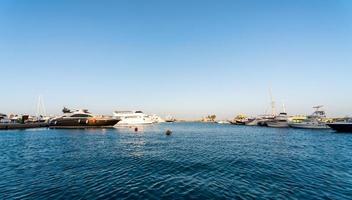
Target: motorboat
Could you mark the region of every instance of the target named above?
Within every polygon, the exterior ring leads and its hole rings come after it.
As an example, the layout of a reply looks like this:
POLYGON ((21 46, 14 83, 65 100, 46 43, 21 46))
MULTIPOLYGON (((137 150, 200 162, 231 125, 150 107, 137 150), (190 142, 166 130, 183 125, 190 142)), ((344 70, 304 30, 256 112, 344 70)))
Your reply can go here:
POLYGON ((177 121, 175 117, 174 119, 174 117, 169 115, 169 116, 166 117, 165 122, 172 123, 177 121))
POLYGON ((245 125, 248 121, 248 119, 245 115, 241 114, 239 115, 237 115, 234 119, 230 121, 231 124, 236 125, 245 125))
POLYGON ((70 109, 64 108, 63 111, 64 115, 51 119, 49 123, 49 128, 97 128, 112 127, 120 121, 119 119, 114 119, 111 117, 94 115, 89 112, 85 109, 83 109, 72 111, 70 109))
POLYGON ((333 123, 327 123, 328 126, 334 130, 338 132, 341 132, 352 133, 352 118, 347 118, 340 120, 333 123))
POLYGON ((281 112, 280 114, 276 116, 271 120, 267 121, 266 123, 268 127, 279 128, 285 128, 289 127, 288 121, 288 117, 286 112, 281 112))
POLYGON ((222 124, 230 124, 230 122, 225 120, 220 120, 222 121, 218 121, 215 123, 222 124))
POLYGON ((246 126, 267 126, 266 122, 274 119, 275 116, 271 115, 260 115, 256 117, 248 118, 248 119, 245 123, 246 126))
POLYGON ((142 111, 116 111, 113 113, 113 117, 120 121, 116 124, 119 126, 139 125, 149 125, 154 123, 155 121, 156 123, 156 119, 153 119, 153 117, 149 115, 144 114, 142 111))
POLYGON ((294 128, 311 129, 328 129, 329 127, 326 122, 327 122, 326 114, 325 111, 321 110, 320 109, 324 106, 315 106, 314 109, 316 109, 313 114, 312 114, 308 116, 304 119, 298 120, 292 120, 289 122, 289 126, 294 128))

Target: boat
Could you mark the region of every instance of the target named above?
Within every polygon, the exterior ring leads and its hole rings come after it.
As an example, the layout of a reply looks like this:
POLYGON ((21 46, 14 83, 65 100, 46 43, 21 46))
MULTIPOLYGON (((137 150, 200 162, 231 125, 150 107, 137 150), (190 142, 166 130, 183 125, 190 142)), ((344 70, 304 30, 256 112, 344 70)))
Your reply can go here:
POLYGON ((261 115, 258 119, 257 117, 257 122, 258 126, 268 126, 267 123, 268 121, 272 121, 275 117, 277 115, 261 115))
POLYGON ((277 116, 275 116, 272 120, 268 120, 266 123, 268 127, 279 128, 285 128, 289 127, 288 121, 288 117, 286 112, 282 112, 277 116))
POLYGON ((111 117, 94 115, 90 113, 87 109, 81 109, 73 111, 69 110, 71 109, 64 108, 63 111, 64 115, 51 119, 49 123, 49 128, 103 128, 112 127, 120 121, 119 119, 114 119, 111 117))
POLYGON ((313 113, 305 118, 301 119, 300 118, 294 119, 289 122, 289 126, 293 128, 312 129, 328 129, 329 127, 326 122, 327 122, 326 114, 325 111, 324 111, 320 109, 324 106, 316 106, 312 108, 316 109, 315 110, 313 113))
POLYGON ((153 119, 153 117, 145 114, 141 111, 116 111, 112 114, 114 118, 119 120, 119 123, 118 121, 117 126, 121 126, 138 125, 148 125, 152 124, 156 122, 156 119, 153 119))
POLYGON ((169 115, 169 116, 166 117, 165 122, 172 123, 177 121, 175 117, 174 119, 174 117, 169 115))
POLYGON ((5 114, 0 114, 0 130, 17 129, 24 129, 37 128, 48 127, 48 123, 45 121, 39 120, 35 120, 31 117, 28 115, 14 116, 10 118, 5 114))
POLYGON ((337 132, 341 132, 352 133, 352 118, 347 118, 343 119, 339 121, 337 121, 333 123, 327 123, 327 124, 329 127, 337 132))
POLYGON ((231 124, 236 125, 245 125, 248 121, 248 119, 245 115, 241 114, 239 115, 237 115, 234 119, 229 121, 231 124))
POLYGON ((230 122, 229 121, 221 120, 222 121, 218 121, 215 123, 222 124, 230 124, 230 122))

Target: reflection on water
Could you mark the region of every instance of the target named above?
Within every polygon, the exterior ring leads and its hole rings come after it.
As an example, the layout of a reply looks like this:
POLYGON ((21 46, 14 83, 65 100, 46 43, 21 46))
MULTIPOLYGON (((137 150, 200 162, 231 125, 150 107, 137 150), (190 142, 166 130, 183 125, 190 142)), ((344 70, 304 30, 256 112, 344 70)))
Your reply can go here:
POLYGON ((199 123, 173 123, 138 127, 137 133, 133 127, 119 127, 115 129, 55 130, 44 129, 0 131, 0 199, 110 199, 270 199, 349 199, 352 195, 352 134, 336 134, 328 130, 319 131, 237 126, 199 123), (174 131, 171 136, 164 135, 167 129, 174 131))

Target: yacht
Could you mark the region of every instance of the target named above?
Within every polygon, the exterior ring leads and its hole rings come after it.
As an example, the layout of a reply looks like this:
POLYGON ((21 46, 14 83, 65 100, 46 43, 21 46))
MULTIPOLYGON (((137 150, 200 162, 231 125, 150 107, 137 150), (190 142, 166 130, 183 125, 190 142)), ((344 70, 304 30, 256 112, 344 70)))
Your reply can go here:
POLYGON ((266 123, 268 127, 281 128, 285 128, 289 127, 288 121, 288 117, 286 112, 283 112, 281 113, 277 116, 273 118, 273 119, 266 122, 266 123))
POLYGON ((352 133, 352 118, 345 118, 345 119, 332 123, 328 123, 327 125, 334 130, 338 132, 347 132, 352 133))
POLYGON ((157 119, 153 119, 153 117, 145 114, 141 111, 116 111, 113 113, 113 117, 116 119, 121 120, 116 124, 119 126, 139 125, 147 125, 152 124, 157 121, 155 120, 157 119))
POLYGON ((49 121, 49 127, 52 128, 93 128, 108 127, 112 127, 121 120, 117 119, 114 119, 110 117, 93 115, 85 109, 83 109, 72 111, 64 107, 63 111, 64 115, 54 118, 49 121))
POLYGON ((313 129, 328 129, 329 127, 326 123, 327 120, 326 117, 325 111, 321 110, 320 109, 324 106, 315 106, 314 109, 316 109, 314 113, 306 117, 308 118, 301 120, 294 120, 290 122, 289 121, 289 126, 294 128, 313 129))

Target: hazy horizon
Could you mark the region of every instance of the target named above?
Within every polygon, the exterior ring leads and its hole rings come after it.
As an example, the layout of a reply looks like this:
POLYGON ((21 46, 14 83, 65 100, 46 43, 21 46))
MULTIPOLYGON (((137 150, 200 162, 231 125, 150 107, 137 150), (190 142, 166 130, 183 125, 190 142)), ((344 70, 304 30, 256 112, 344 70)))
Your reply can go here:
POLYGON ((270 109, 270 98, 269 91, 271 87, 278 113, 284 103, 289 114, 308 114, 313 111, 312 105, 324 105, 328 115, 333 117, 352 115, 352 98, 350 94, 352 66, 352 2, 347 0, 305 1, 281 1, 277 0, 261 1, 210 1, 103 1, 6 1, 0 2, 0 68, 2 81, 0 113, 35 113, 38 95, 43 96, 48 114, 60 114, 64 105, 70 108, 86 108, 95 113, 110 114, 115 110, 141 110, 150 114, 154 113, 164 117, 169 114, 182 119, 197 119, 206 115, 215 114, 221 119, 231 118, 240 113, 251 115, 263 114, 270 109))

